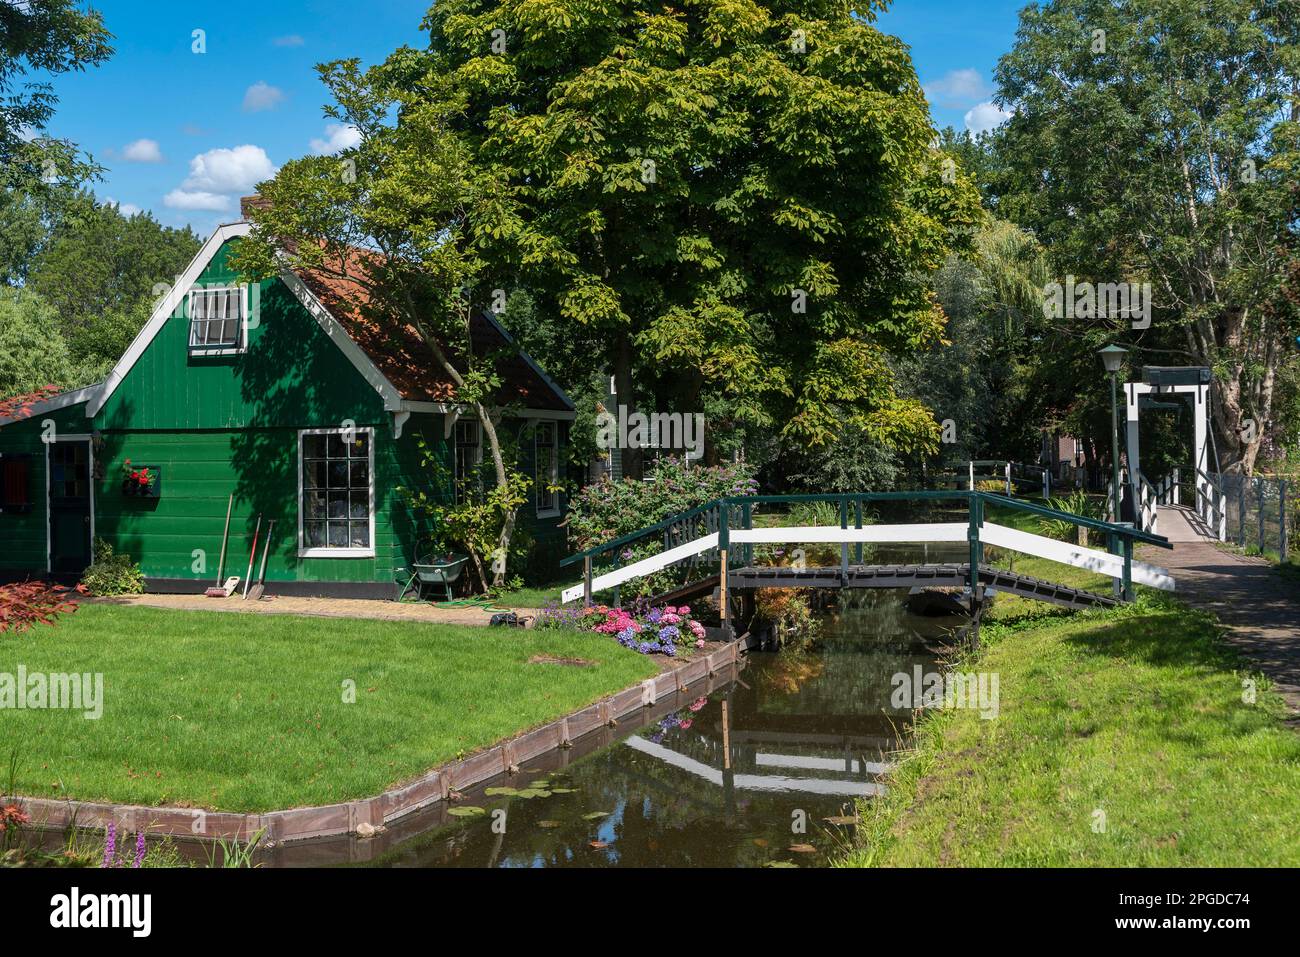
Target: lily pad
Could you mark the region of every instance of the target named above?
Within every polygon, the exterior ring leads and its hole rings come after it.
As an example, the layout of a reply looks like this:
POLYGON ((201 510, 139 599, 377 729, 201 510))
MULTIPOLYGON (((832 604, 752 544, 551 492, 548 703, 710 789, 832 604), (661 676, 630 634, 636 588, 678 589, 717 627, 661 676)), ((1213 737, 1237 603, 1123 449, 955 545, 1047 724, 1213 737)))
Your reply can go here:
POLYGON ((496 796, 500 795, 511 796, 517 796, 520 792, 517 788, 505 786, 493 787, 487 788, 484 792, 486 796, 496 796))
POLYGON ((485 808, 474 806, 460 806, 458 807, 450 808, 447 813, 452 816, 463 817, 471 817, 486 814, 485 808))
POLYGON ((547 790, 538 788, 527 788, 517 792, 516 796, 523 799, 542 798, 549 797, 551 792, 547 790))
POLYGON ((571 788, 551 788, 551 794, 565 794, 576 793, 577 789, 571 788))
POLYGON ((609 816, 613 812, 599 811, 592 812, 582 815, 582 820, 595 820, 602 819, 609 816))
POLYGON ((771 861, 763 865, 764 867, 773 868, 797 868, 797 865, 789 861, 771 861))

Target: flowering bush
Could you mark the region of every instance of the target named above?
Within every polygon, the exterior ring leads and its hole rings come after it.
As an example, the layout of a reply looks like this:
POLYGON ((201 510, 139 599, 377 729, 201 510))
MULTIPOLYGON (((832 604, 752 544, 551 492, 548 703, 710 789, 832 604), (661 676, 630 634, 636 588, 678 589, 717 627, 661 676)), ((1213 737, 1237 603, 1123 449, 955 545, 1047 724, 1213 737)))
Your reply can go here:
POLYGON ((614 636, 619 643, 643 654, 661 653, 675 658, 681 649, 702 648, 705 642, 705 627, 692 616, 690 606, 639 606, 632 610, 601 605, 582 608, 562 608, 552 604, 543 609, 538 622, 539 627, 570 627, 614 636))
POLYGON ((568 527, 572 544, 580 551, 623 536, 719 498, 756 495, 758 486, 753 477, 753 466, 743 462, 709 467, 687 464, 683 459, 665 458, 655 463, 646 481, 627 479, 618 482, 602 481, 588 486, 570 498, 568 527))

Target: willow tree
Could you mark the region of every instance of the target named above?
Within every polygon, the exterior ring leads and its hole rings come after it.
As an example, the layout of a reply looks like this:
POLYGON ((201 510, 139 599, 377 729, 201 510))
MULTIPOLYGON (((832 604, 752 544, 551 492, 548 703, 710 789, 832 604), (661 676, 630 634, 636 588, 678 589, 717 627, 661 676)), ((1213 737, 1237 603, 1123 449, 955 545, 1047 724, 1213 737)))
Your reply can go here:
POLYGON ((874 3, 707 0, 686 4, 592 0, 441 0, 426 17, 428 49, 397 51, 384 66, 385 81, 419 104, 452 104, 451 127, 495 190, 476 214, 471 242, 484 267, 478 291, 522 285, 565 320, 599 334, 606 347, 590 364, 614 370, 620 402, 636 410, 642 385, 662 410, 697 411, 704 389, 724 395, 735 420, 766 426, 801 445, 824 445, 850 424, 891 445, 934 445, 938 431, 921 405, 897 397, 886 356, 921 348, 942 335, 943 319, 930 291, 930 275, 942 264, 957 231, 969 225, 978 199, 963 175, 930 146, 935 131, 905 45, 873 28, 874 3))

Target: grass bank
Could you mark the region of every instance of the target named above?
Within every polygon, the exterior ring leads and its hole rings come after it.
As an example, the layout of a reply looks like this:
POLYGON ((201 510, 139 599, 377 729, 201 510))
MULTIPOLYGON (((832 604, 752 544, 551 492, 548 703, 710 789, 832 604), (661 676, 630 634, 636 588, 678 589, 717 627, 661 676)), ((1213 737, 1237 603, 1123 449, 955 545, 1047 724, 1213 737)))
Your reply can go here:
POLYGON ((0 710, 0 756, 18 752, 17 792, 29 796, 188 806, 247 812, 329 803, 369 796, 431 768, 571 712, 657 672, 654 662, 601 636, 568 632, 182 611, 87 604, 52 628, 39 627, 19 636, 0 636, 0 673, 98 672, 104 676, 103 715, 96 721, 69 710, 0 710), (589 666, 529 662, 536 656, 588 660, 589 666))
POLYGON ((987 721, 971 710, 934 711, 920 721, 916 750, 905 755, 889 780, 887 797, 865 804, 858 843, 841 862, 848 866, 1300 866, 1300 845, 1294 838, 1295 809, 1300 806, 1300 734, 1284 725, 1282 700, 1221 641, 1215 620, 1166 596, 1143 592, 1137 605, 1099 614, 1027 617, 983 629, 983 650, 958 663, 959 669, 999 674, 999 717, 987 721), (1254 704, 1243 701, 1243 679, 1257 683, 1254 704))

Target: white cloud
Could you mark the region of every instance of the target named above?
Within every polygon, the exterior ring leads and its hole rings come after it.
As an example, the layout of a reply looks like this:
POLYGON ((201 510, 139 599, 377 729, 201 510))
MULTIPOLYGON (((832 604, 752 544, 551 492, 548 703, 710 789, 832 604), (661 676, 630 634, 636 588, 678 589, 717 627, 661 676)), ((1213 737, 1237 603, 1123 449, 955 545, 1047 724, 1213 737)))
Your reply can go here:
POLYGON ((305 41, 301 35, 294 34, 273 38, 272 43, 278 47, 298 47, 303 46, 305 41))
POLYGON ((325 131, 326 139, 314 138, 310 141, 312 150, 318 154, 325 155, 334 154, 359 145, 361 140, 360 134, 355 126, 333 123, 327 125, 325 131))
POLYGON ((128 203, 122 203, 111 197, 105 197, 103 202, 108 205, 115 206, 121 214, 126 217, 130 217, 142 212, 142 208, 134 204, 128 203))
POLYGON ((246 112, 255 112, 275 109, 285 98, 285 94, 280 88, 268 84, 264 81, 259 81, 247 89, 245 93, 242 108, 246 112))
POLYGON ((217 148, 195 156, 190 162, 190 174, 177 189, 170 191, 164 198, 163 203, 172 209, 189 210, 224 211, 234 207, 234 197, 252 192, 257 183, 274 177, 276 170, 263 148, 247 144, 231 148, 217 148))
POLYGON ((970 68, 952 70, 941 78, 924 85, 923 90, 928 100, 948 108, 957 108, 975 103, 989 96, 992 92, 977 69, 970 68))
POLYGON ((1003 110, 993 103, 985 101, 978 104, 966 113, 964 118, 966 129, 974 134, 978 134, 990 131, 1000 125, 1012 114, 1003 110))
POLYGON ((249 193, 258 182, 273 177, 276 170, 263 148, 253 145, 241 145, 232 149, 224 148, 213 149, 194 157, 190 162, 190 174, 181 186, 184 190, 224 194, 249 193))
POLYGON ((140 139, 126 145, 123 149, 122 156, 126 161, 141 163, 160 163, 164 161, 157 141, 150 139, 140 139))
POLYGON ((233 204, 230 197, 204 191, 192 191, 181 189, 175 189, 166 194, 163 201, 166 206, 176 209, 191 210, 221 211, 231 208, 233 204))

